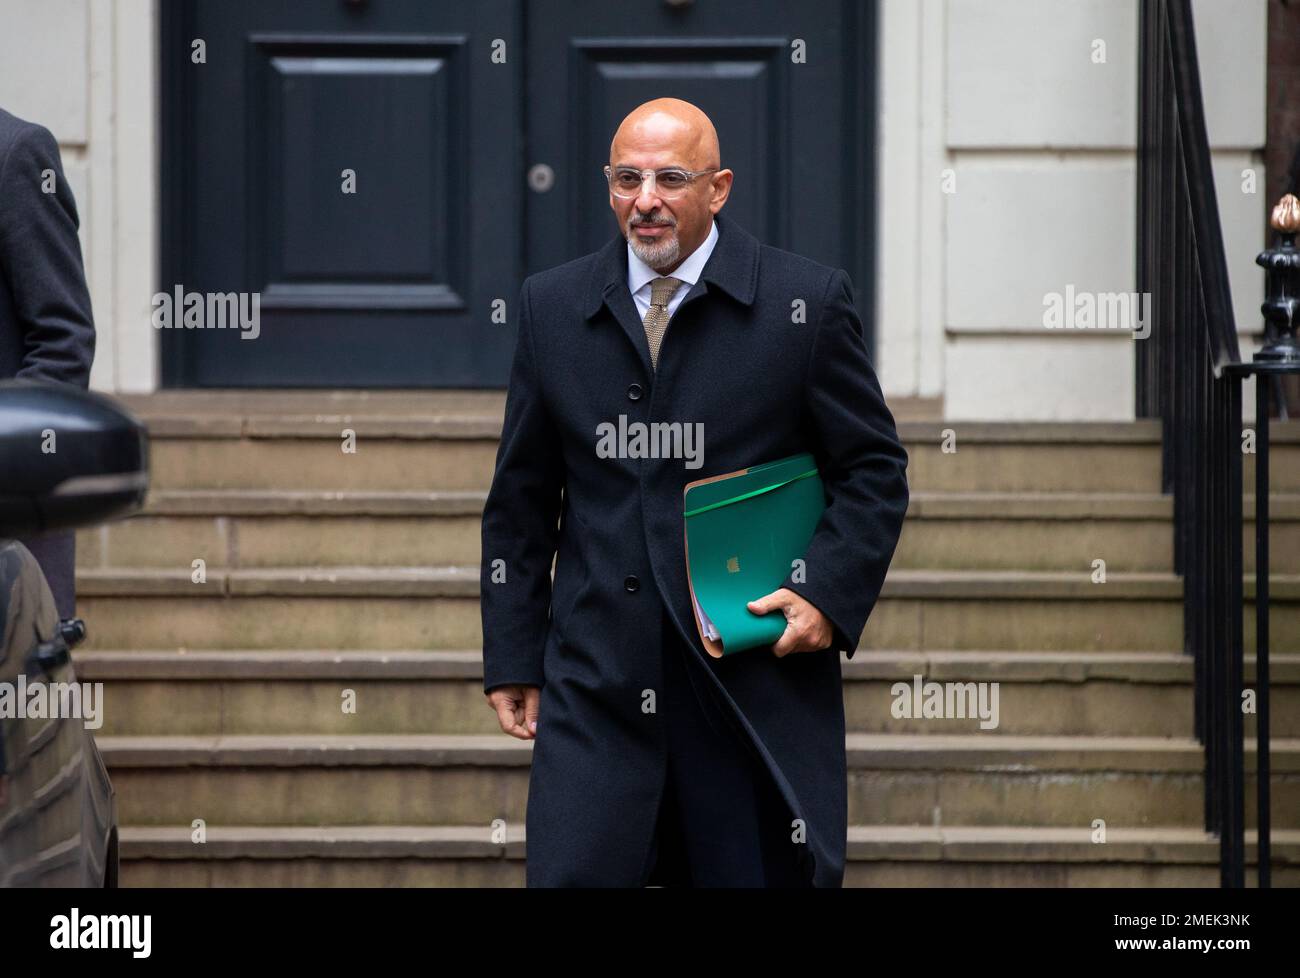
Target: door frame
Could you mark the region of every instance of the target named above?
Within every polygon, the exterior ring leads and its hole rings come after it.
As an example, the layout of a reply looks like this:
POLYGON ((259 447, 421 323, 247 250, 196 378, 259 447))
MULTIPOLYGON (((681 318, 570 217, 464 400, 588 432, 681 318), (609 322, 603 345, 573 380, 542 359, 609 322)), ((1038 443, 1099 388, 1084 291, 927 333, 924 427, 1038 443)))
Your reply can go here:
MULTIPOLYGON (((163 51, 175 52, 188 48, 189 7, 187 3, 160 2, 157 9, 158 39, 157 57, 158 103, 157 171, 159 182, 158 209, 158 281, 163 292, 181 281, 183 245, 182 214, 188 177, 185 165, 185 124, 190 115, 187 95, 190 87, 181 83, 177 58, 164 56, 163 51)), ((160 389, 193 387, 184 362, 182 345, 177 330, 162 329, 158 331, 159 385, 160 389)))

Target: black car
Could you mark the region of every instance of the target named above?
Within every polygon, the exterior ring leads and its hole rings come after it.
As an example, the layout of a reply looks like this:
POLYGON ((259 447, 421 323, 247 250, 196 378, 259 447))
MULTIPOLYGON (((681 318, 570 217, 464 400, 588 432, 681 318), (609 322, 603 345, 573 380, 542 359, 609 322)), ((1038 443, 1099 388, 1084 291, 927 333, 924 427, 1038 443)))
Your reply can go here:
POLYGON ((9 381, 0 383, 0 887, 45 886, 116 886, 118 869, 116 804, 112 784, 94 741, 93 730, 102 721, 103 699, 94 685, 77 682, 71 650, 87 633, 79 619, 60 620, 47 581, 33 555, 13 537, 90 525, 129 514, 143 503, 148 484, 148 439, 144 427, 107 397, 62 385, 9 381))

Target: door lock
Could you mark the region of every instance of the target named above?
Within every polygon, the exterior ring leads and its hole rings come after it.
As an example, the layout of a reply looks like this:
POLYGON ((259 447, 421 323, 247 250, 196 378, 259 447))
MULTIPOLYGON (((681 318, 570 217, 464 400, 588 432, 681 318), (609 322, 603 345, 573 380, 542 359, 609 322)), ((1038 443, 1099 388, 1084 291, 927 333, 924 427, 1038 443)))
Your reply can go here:
POLYGON ((528 183, 533 192, 544 193, 552 189, 555 181, 555 175, 553 169, 545 163, 537 163, 528 170, 528 183))

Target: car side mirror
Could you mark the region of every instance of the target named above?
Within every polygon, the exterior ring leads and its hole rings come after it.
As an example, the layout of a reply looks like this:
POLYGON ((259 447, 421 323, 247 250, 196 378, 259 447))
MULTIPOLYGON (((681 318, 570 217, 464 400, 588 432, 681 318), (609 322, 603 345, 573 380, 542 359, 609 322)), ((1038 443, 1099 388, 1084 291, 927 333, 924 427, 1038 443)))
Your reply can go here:
POLYGON ((107 396, 68 385, 24 380, 0 381, 0 537, 19 536, 94 524, 129 514, 142 505, 148 488, 148 434, 144 426, 107 396))

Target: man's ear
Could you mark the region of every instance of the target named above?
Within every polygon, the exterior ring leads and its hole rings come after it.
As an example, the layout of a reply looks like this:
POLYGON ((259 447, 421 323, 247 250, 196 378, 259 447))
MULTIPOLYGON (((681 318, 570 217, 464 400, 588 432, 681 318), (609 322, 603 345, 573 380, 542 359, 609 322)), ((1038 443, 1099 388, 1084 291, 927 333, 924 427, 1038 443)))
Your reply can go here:
POLYGON ((714 215, 720 211, 728 199, 734 176, 733 170, 724 169, 713 175, 711 183, 712 195, 710 203, 710 210, 714 215))

